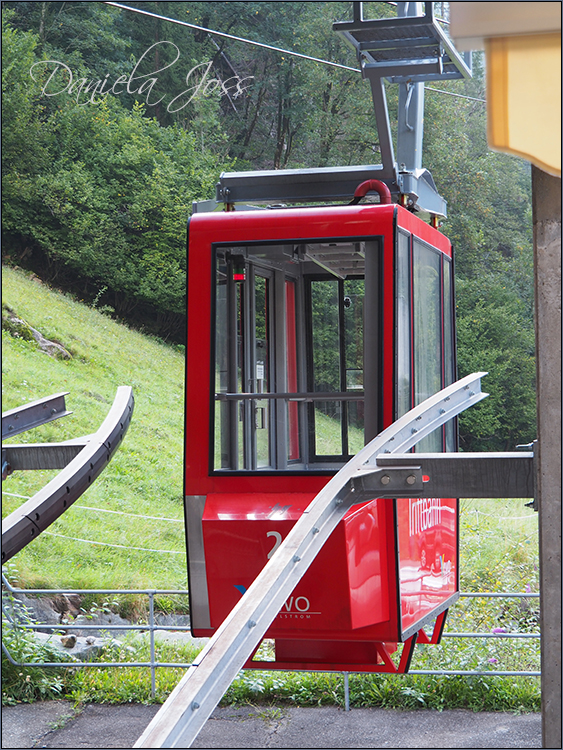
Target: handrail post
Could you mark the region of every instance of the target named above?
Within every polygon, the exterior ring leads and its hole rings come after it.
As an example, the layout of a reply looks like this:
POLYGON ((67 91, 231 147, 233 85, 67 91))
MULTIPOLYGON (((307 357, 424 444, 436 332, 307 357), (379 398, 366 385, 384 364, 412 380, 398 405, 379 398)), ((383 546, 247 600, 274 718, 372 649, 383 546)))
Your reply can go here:
POLYGON ((344 688, 345 710, 346 712, 350 711, 350 705, 349 682, 349 675, 348 671, 343 673, 344 679, 344 688))
POLYGON ((156 671, 155 656, 155 639, 154 598, 155 591, 148 591, 149 601, 149 610, 150 644, 151 677, 151 698, 154 699, 156 694, 156 684, 155 675, 156 671))

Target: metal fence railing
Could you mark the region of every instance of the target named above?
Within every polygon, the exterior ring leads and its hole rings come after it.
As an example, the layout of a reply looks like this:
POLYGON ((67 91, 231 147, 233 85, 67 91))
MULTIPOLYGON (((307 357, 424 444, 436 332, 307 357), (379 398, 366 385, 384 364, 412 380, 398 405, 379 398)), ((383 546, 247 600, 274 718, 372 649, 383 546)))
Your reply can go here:
MULTIPOLYGON (((158 622, 155 613, 155 596, 186 596, 188 592, 183 590, 117 589, 22 589, 12 587, 2 574, 3 589, 2 606, 3 617, 8 626, 24 631, 52 629, 54 635, 59 631, 85 630, 128 631, 149 632, 150 657, 149 661, 86 661, 52 662, 40 661, 22 662, 15 660, 3 642, 2 649, 8 660, 14 665, 20 667, 46 667, 69 668, 84 667, 149 668, 151 672, 151 696, 155 697, 156 685, 156 669, 161 668, 189 668, 191 663, 158 661, 156 657, 155 631, 190 631, 190 626, 166 625, 158 622), (143 595, 148 597, 148 622, 128 625, 112 624, 106 625, 77 623, 63 623, 59 626, 51 623, 23 623, 13 607, 19 595, 65 595, 143 595)), ((542 672, 529 670, 513 671, 493 670, 467 670, 411 669, 408 674, 417 675, 482 676, 510 676, 539 677, 542 672)), ((500 632, 452 632, 444 631, 442 638, 496 639, 540 639, 540 633, 500 632)), ((488 592, 483 593, 461 593, 460 598, 513 598, 528 599, 539 598, 539 594, 535 593, 488 592)), ((348 673, 344 673, 345 698, 346 708, 349 708, 348 673)))
POLYGON ((75 667, 143 667, 151 669, 151 697, 155 696, 156 686, 155 681, 156 669, 165 667, 174 668, 188 668, 192 664, 176 662, 168 663, 156 661, 155 630, 190 631, 190 626, 168 626, 158 623, 155 618, 154 598, 157 594, 168 595, 188 595, 186 590, 112 589, 20 589, 12 587, 2 574, 3 591, 2 604, 2 612, 9 626, 23 631, 52 629, 54 635, 59 631, 83 630, 100 631, 136 631, 149 633, 150 661, 131 661, 127 662, 115 661, 79 661, 74 659, 68 662, 19 662, 14 659, 2 641, 2 650, 8 659, 14 666, 57 667, 62 668, 75 667), (148 622, 128 625, 112 624, 106 625, 77 623, 63 623, 58 626, 52 623, 23 623, 14 610, 14 603, 19 595, 53 595, 57 594, 76 595, 96 594, 109 595, 147 595, 149 609, 148 622))

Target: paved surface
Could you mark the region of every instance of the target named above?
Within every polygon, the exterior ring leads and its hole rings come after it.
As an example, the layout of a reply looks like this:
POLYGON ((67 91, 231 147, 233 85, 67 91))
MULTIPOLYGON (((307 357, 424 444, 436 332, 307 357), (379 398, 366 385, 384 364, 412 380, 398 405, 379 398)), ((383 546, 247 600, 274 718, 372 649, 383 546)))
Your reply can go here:
MULTIPOLYGON (((477 713, 461 710, 439 712, 427 710, 413 711, 399 711, 382 709, 353 709, 349 712, 333 707, 301 708, 281 706, 271 707, 217 708, 191 747, 198 748, 513 748, 541 748, 541 714, 477 713)), ((61 701, 43 702, 2 708, 2 748, 131 748, 160 707, 131 704, 117 706, 89 704, 76 711, 72 703, 61 701)))

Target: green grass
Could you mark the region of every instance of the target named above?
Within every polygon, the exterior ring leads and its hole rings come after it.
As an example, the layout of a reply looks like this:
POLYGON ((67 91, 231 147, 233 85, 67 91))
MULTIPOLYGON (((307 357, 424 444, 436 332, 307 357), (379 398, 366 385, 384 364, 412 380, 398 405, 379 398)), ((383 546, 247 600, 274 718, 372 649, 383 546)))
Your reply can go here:
MULTIPOLYGON (((3 351, 2 372, 3 411, 57 392, 67 391, 66 404, 73 415, 15 437, 11 442, 61 441, 92 433, 102 424, 119 385, 131 385, 136 400, 132 422, 123 442, 109 466, 84 495, 40 537, 13 558, 12 580, 27 588, 185 588, 187 584, 182 503, 184 356, 176 349, 122 326, 98 311, 57 292, 13 269, 3 268, 3 301, 46 337, 60 342, 74 357, 67 361, 49 357, 34 344, 2 332, 3 351), (141 516, 168 518, 173 521, 148 519, 141 516)), ((16 472, 3 483, 3 518, 17 508, 28 497, 45 485, 56 472, 16 472)))
MULTIPOLYGON (((67 404, 73 415, 15 438, 17 442, 59 441, 91 433, 102 423, 119 385, 132 385, 136 401, 132 424, 113 461, 83 497, 60 519, 47 532, 13 558, 6 567, 11 583, 29 588, 187 588, 182 506, 183 398, 184 356, 176 349, 124 327, 98 311, 58 293, 15 269, 3 268, 3 301, 46 337, 60 341, 74 356, 70 361, 51 359, 33 344, 3 332, 3 410, 68 389, 67 404), (78 538, 122 546, 112 547, 81 542, 78 538), (173 521, 156 521, 138 516, 170 517, 173 521), (109 510, 132 515, 102 512, 109 510)), ((538 591, 538 549, 537 514, 524 507, 525 500, 461 500, 461 591, 538 591)), ((539 710, 540 695, 538 678, 364 675, 350 675, 350 705, 404 708, 472 708, 476 710, 539 710)), ((10 670, 3 658, 3 670, 10 678, 11 701, 64 695, 78 702, 94 701, 105 702, 151 701, 150 670, 134 668, 107 669, 89 668, 70 674, 10 670)), ((539 641, 498 639, 444 639, 441 646, 417 647, 412 669, 539 670, 539 641)), ((229 703, 287 702, 299 705, 344 704, 342 675, 246 671, 232 684, 223 701, 229 703)), ((522 632, 538 631, 538 599, 506 600, 461 599, 450 612, 447 630, 492 632, 493 627, 522 632)), ((27 498, 43 486, 55 472, 18 472, 3 483, 3 517, 27 498)), ((155 701, 165 700, 184 670, 163 668, 156 671, 157 687, 155 701)), ((156 654, 160 662, 190 662, 195 652, 186 646, 160 644, 156 654)), ((147 660, 147 645, 127 641, 120 649, 120 660, 147 660)), ((142 614, 144 605, 134 598, 121 597, 117 607, 123 616, 142 614)), ((160 597, 156 604, 161 611, 184 610, 186 605, 171 597, 160 597)), ((28 655, 31 642, 25 636, 17 648, 28 655)), ((82 602, 87 609, 94 599, 82 602)))
MULTIPOLYGON (((67 689, 68 698, 78 703, 90 702, 111 703, 117 704, 129 702, 150 703, 163 703, 186 671, 182 668, 160 668, 155 671, 155 696, 151 696, 151 677, 150 668, 119 667, 110 669, 93 667, 77 671, 67 689)), ((150 661, 149 637, 140 638, 133 636, 105 649, 98 657, 100 661, 150 661)), ((192 645, 162 642, 157 639, 155 645, 156 658, 159 662, 190 664, 200 649, 192 645)))
MULTIPOLYGON (((429 708, 437 710, 464 708, 477 711, 540 711, 539 679, 527 677, 463 676, 391 675, 350 674, 350 704, 354 707, 376 706, 386 708, 412 709, 429 708)), ((342 674, 263 671, 247 670, 239 674, 222 699, 222 705, 267 704, 290 704, 304 706, 329 705, 344 706, 344 687, 342 674)), ((127 702, 160 703, 164 701, 184 673, 183 669, 160 668, 156 670, 156 696, 151 695, 150 670, 145 668, 127 668, 111 669, 94 667, 78 671, 66 685, 66 696, 77 703, 90 702, 122 703, 127 702)), ((450 640, 443 646, 417 647, 412 669, 449 669, 482 670, 491 669, 537 669, 537 647, 510 641, 497 641, 480 646, 475 641, 454 643, 450 640), (490 664, 493 653, 500 657, 498 663, 490 664)), ((134 646, 131 640, 122 646, 107 650, 99 658, 103 660, 114 658, 121 661, 149 660, 148 644, 134 646)), ((161 644, 157 642, 156 653, 158 661, 190 663, 196 653, 193 647, 171 644, 161 644)))
MULTIPOLYGON (((325 414, 319 409, 315 409, 315 450, 318 455, 340 455, 342 451, 342 444, 341 423, 340 418, 332 418, 325 414)), ((361 450, 364 446, 364 434, 363 429, 348 425, 348 433, 349 449, 351 454, 355 454, 361 450)))
POLYGON ((461 589, 466 592, 483 591, 511 591, 515 592, 538 591, 539 557, 538 514, 525 506, 528 500, 520 499, 469 499, 460 501, 461 533, 460 555, 461 589))
MULTIPOLYGON (((2 705, 10 705, 38 700, 59 699, 64 695, 66 687, 69 683, 69 674, 66 670, 37 667, 20 667, 9 662, 2 651, 2 705)), ((9 652, 14 660, 18 662, 55 662, 64 661, 60 654, 46 646, 38 644, 31 630, 20 628, 15 629, 8 626, 5 620, 4 611, 4 593, 3 595, 2 636, 2 644, 9 652)))
MULTIPOLYGON (((505 711, 528 712, 541 710, 538 678, 466 677, 456 676, 372 675, 350 674, 349 679, 349 698, 352 708, 375 707, 399 709, 429 709, 440 710, 462 708, 477 711, 505 711)), ((345 706, 343 675, 331 673, 311 673, 245 672, 230 688, 223 700, 223 704, 265 703, 270 704, 286 703, 303 706, 330 705, 345 706)))

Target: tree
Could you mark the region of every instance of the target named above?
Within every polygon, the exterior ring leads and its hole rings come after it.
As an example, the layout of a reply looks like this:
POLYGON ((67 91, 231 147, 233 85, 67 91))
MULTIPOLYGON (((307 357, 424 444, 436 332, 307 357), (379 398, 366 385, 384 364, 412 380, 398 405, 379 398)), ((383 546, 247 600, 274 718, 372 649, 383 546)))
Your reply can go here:
POLYGON ((32 89, 29 70, 36 60, 35 52, 38 42, 36 35, 30 32, 22 33, 12 28, 11 23, 14 13, 6 9, 2 14, 2 168, 3 174, 12 170, 22 173, 31 172, 35 173, 46 165, 46 156, 42 124, 43 107, 39 97, 32 89))
POLYGON ((24 81, 39 42, 36 35, 5 28, 3 52, 14 56, 15 64, 3 68, 3 86, 8 104, 4 127, 18 129, 20 116, 27 130, 38 133, 36 147, 45 159, 20 159, 19 144, 10 140, 4 156, 3 233, 7 252, 42 269, 51 281, 81 289, 81 296, 101 296, 122 316, 147 306, 162 319, 185 315, 185 227, 192 201, 210 195, 222 163, 211 150, 201 149, 198 135, 176 125, 163 129, 155 119, 146 118, 142 104, 126 110, 118 98, 110 96, 79 105, 70 92, 62 92, 46 118, 35 91, 24 81))
POLYGON ((477 280, 459 279, 457 285, 458 370, 461 377, 477 371, 488 371, 483 388, 490 393, 489 397, 460 416, 460 439, 462 448, 469 451, 492 450, 513 450, 517 444, 525 444, 535 439, 535 383, 534 332, 529 323, 525 304, 504 284, 499 274, 484 274, 477 280))
POLYGON ((113 78, 123 72, 123 66, 128 59, 131 42, 122 24, 122 13, 118 9, 98 3, 76 2, 35 2, 20 1, 3 3, 11 12, 11 23, 15 29, 26 31, 33 30, 36 34, 36 44, 39 55, 52 60, 52 53, 61 57, 54 57, 70 66, 84 65, 93 76, 104 79, 107 72, 113 78))

